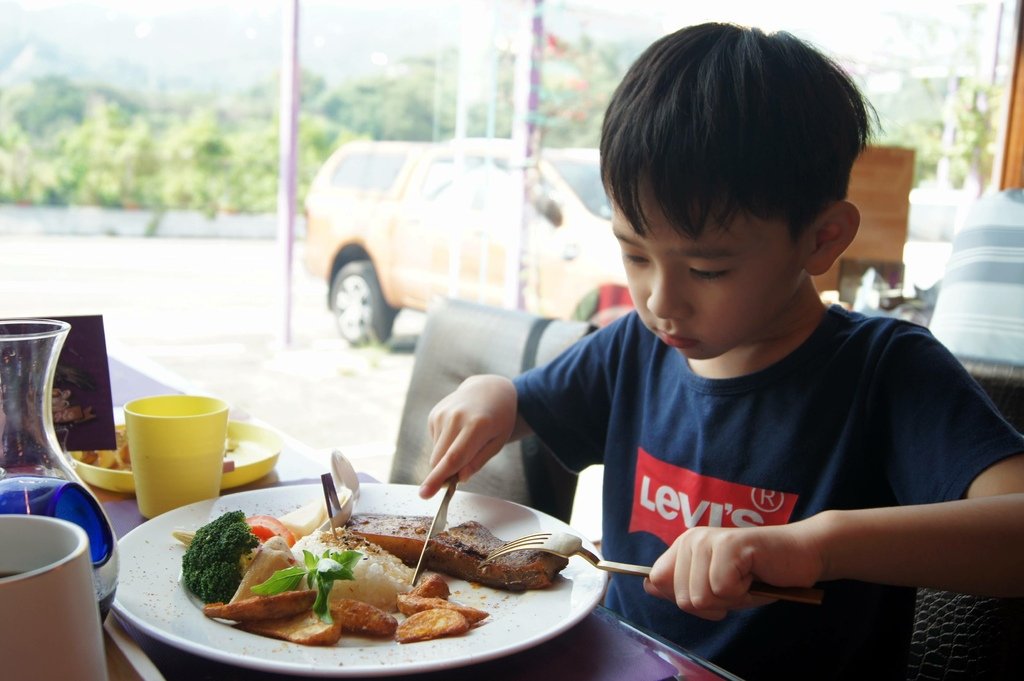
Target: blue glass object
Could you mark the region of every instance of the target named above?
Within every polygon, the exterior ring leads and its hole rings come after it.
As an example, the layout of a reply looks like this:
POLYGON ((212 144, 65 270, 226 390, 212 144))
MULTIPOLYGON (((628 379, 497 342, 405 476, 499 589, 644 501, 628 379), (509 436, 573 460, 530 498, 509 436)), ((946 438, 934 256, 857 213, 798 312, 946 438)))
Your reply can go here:
POLYGON ((72 522, 84 528, 89 538, 91 559, 95 567, 103 566, 113 555, 116 542, 101 507, 95 497, 79 483, 67 481, 60 478, 35 476, 15 476, 0 480, 0 513, 20 513, 51 516, 72 522))
POLYGON ((53 383, 61 348, 70 329, 70 324, 59 320, 29 319, 25 320, 0 320, 0 465, 0 513, 19 513, 54 516, 76 523, 88 533, 93 567, 93 580, 101 615, 105 616, 114 598, 118 576, 118 558, 116 537, 101 505, 75 472, 71 460, 61 449, 53 425, 53 383))

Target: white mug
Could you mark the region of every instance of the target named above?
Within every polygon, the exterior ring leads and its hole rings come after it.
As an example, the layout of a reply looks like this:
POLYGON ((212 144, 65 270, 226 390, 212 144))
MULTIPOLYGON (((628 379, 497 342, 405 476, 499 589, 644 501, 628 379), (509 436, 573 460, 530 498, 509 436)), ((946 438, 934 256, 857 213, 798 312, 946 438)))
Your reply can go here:
POLYGON ((0 666, 0 676, 7 681, 28 681, 38 679, 74 679, 78 681, 107 681, 107 670, 99 609, 93 584, 93 574, 87 534, 79 526, 63 520, 39 515, 1 514, 0 519, 0 666))

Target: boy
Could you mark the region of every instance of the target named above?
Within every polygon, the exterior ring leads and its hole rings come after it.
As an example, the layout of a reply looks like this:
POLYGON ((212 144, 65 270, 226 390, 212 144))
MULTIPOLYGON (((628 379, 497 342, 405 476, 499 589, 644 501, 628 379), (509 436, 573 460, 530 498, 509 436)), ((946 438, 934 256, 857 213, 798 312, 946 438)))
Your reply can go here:
POLYGON ((420 495, 430 497, 450 474, 467 479, 509 440, 533 431, 573 470, 604 463, 603 551, 608 560, 654 564, 649 580, 615 575, 606 597, 608 607, 745 678, 904 678, 915 585, 1002 596, 1024 594, 1024 439, 1005 421, 952 355, 921 326, 824 308, 810 278, 831 267, 856 234, 860 214, 845 198, 851 165, 870 137, 870 110, 845 72, 791 35, 709 23, 684 29, 653 43, 630 69, 610 102, 601 135, 602 175, 615 209, 614 222, 636 311, 586 338, 551 363, 516 378, 472 377, 435 407, 428 422, 435 445, 420 495), (746 593, 752 579, 782 586, 822 586, 826 595, 821 607, 756 599, 746 593))

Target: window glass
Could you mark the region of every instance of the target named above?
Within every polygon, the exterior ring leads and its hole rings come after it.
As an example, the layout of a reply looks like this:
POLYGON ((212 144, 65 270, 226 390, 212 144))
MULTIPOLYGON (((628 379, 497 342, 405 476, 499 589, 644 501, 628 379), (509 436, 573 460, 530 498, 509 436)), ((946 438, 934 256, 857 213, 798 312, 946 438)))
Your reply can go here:
POLYGON ((464 185, 468 176, 482 167, 496 170, 507 169, 507 163, 503 160, 474 155, 465 155, 462 160, 462 180, 457 180, 456 158, 450 157, 441 157, 431 162, 425 174, 420 189, 420 197, 426 200, 437 200, 444 194, 451 194, 453 190, 453 185, 464 185))
POLYGON ((610 219, 612 214, 610 203, 600 177, 599 163, 596 159, 592 161, 556 159, 549 159, 550 162, 583 203, 587 210, 596 216, 606 219, 610 219))
POLYGON ((507 169, 492 162, 488 162, 480 165, 467 175, 467 180, 472 190, 471 209, 479 211, 484 211, 494 214, 511 211, 512 207, 511 203, 523 192, 516 187, 512 177, 507 169))
POLYGON ((454 161, 450 158, 442 158, 431 162, 425 174, 420 189, 420 193, 421 197, 427 200, 433 200, 451 183, 454 172, 454 161))
POLYGON ((393 185, 406 160, 407 155, 403 153, 371 153, 357 152, 343 158, 335 170, 331 178, 331 185, 336 188, 378 191, 385 191, 393 185))

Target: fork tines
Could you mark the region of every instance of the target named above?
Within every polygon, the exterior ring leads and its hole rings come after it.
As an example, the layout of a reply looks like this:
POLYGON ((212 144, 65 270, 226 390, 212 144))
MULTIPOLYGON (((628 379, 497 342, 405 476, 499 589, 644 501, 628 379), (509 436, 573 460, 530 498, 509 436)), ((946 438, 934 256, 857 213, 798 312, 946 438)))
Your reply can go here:
POLYGON ((523 536, 505 543, 488 554, 482 562, 486 563, 502 555, 512 552, 522 550, 527 550, 542 544, 551 537, 551 533, 547 532, 542 532, 523 536))

